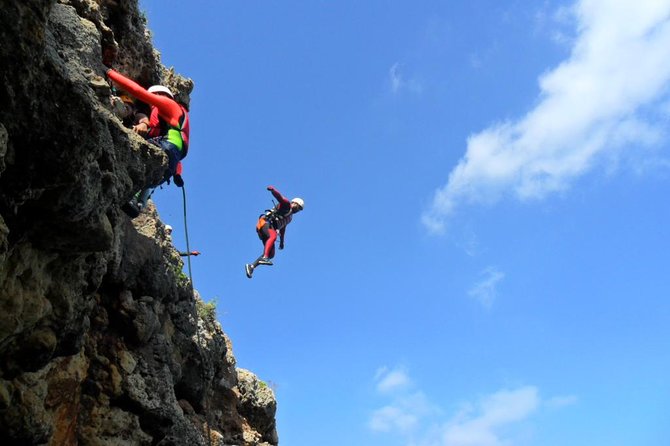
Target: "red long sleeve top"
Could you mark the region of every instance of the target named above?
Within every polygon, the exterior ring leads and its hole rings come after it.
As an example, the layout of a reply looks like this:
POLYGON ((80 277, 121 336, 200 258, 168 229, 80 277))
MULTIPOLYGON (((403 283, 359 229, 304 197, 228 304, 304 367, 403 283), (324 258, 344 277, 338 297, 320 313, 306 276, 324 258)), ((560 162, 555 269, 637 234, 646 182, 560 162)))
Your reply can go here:
POLYGON ((135 82, 112 69, 109 69, 106 75, 132 96, 150 105, 151 106, 150 125, 150 137, 162 136, 165 134, 169 142, 173 143, 179 150, 184 158, 188 150, 190 129, 190 125, 187 110, 171 98, 166 96, 151 93, 135 82), (167 123, 168 129, 161 129, 161 121, 167 123))
POLYGON ((184 112, 181 106, 174 100, 166 96, 150 93, 144 88, 132 80, 112 69, 107 70, 107 76, 120 86, 124 90, 134 97, 156 108, 159 116, 168 123, 171 127, 179 127, 181 118, 184 112))

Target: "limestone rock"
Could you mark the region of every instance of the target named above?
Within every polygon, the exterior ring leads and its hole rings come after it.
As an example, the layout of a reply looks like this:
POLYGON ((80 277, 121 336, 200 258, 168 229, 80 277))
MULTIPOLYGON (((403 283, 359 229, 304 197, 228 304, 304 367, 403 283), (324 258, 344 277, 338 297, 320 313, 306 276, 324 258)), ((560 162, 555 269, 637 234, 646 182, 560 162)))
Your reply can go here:
POLYGON ((247 370, 242 369, 238 369, 237 373, 238 379, 238 388, 241 395, 239 403, 239 411, 247 419, 253 430, 259 434, 260 440, 273 444, 278 443, 275 421, 276 401, 272 389, 264 382, 260 380, 252 373, 247 370))
POLYGON ((199 298, 182 272, 183 264, 153 206, 132 222, 119 208, 138 190, 161 179, 167 161, 163 152, 128 129, 111 111, 111 89, 104 77, 103 58, 113 61, 115 68, 146 86, 160 82, 170 87, 186 105, 194 83, 162 65, 136 0, 0 0, 0 261, 0 444, 95 445, 202 445, 211 444, 248 446, 278 443, 274 422, 275 396, 248 372, 237 372, 231 343, 215 318, 198 316, 199 298))

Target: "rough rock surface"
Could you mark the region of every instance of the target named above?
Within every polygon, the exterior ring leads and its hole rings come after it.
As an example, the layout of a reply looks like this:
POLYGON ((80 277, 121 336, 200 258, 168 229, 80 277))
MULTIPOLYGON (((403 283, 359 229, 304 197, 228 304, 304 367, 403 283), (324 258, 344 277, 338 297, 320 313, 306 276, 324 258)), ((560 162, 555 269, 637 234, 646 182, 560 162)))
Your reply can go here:
POLYGON ((123 126, 111 112, 110 89, 104 78, 103 54, 115 56, 115 68, 144 85, 162 82, 177 92, 178 99, 188 104, 193 82, 162 66, 135 0, 0 0, 0 245, 0 445, 273 445, 278 443, 274 417, 276 404, 272 391, 249 372, 236 369, 231 344, 218 323, 207 313, 182 272, 182 263, 153 208, 132 222, 119 208, 135 191, 160 179, 166 164, 166 155, 123 126))

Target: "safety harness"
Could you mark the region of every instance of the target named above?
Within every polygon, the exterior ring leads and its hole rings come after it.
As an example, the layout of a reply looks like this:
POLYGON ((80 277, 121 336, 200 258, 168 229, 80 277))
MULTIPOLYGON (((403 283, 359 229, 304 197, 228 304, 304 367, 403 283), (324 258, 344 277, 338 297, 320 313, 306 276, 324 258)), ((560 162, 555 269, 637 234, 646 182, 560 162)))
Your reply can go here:
POLYGON ((264 218, 269 224, 272 229, 278 230, 284 227, 289 223, 292 212, 290 208, 286 214, 280 214, 278 208, 276 207, 274 208, 265 210, 265 212, 259 216, 260 218, 264 218))
POLYGON ((178 126, 172 126, 168 123, 159 115, 160 135, 165 135, 165 138, 176 147, 177 147, 180 153, 180 159, 184 159, 188 153, 189 143, 188 138, 189 126, 190 126, 188 114, 184 107, 180 103, 180 106, 182 113, 178 126))

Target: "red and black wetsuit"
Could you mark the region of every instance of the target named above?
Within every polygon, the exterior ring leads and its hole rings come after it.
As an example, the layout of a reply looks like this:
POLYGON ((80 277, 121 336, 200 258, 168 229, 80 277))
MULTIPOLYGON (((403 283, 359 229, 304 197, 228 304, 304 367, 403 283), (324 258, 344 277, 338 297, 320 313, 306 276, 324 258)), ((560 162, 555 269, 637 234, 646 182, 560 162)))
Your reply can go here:
POLYGON ((264 246, 263 256, 270 259, 274 257, 275 253, 275 249, 274 244, 277 237, 277 231, 279 231, 280 243, 283 243, 286 227, 292 221, 292 213, 291 202, 278 191, 272 187, 270 190, 274 197, 278 200, 278 204, 271 210, 261 215, 256 226, 257 233, 264 246))

